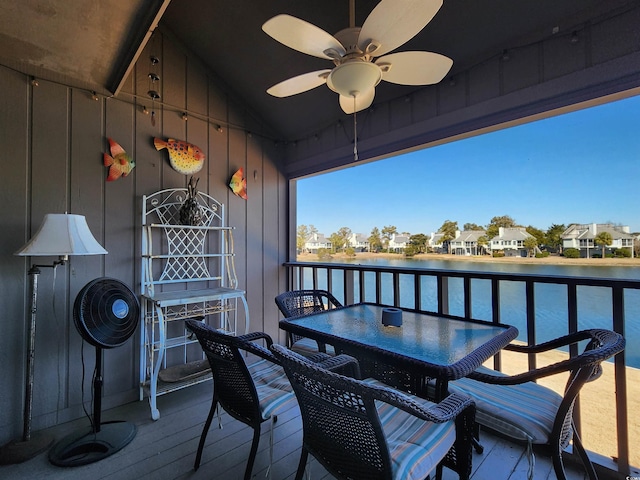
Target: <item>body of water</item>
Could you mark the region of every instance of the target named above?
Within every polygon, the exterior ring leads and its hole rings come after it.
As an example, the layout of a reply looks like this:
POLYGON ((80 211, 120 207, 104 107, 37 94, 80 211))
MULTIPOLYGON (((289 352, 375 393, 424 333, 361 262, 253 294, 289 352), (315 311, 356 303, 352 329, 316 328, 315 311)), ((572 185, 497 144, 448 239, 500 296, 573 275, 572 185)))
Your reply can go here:
MULTIPOLYGON (((494 263, 435 260, 415 260, 400 258, 368 258, 366 265, 393 266, 411 268, 438 269, 546 275, 573 276, 640 280, 640 267, 617 266, 569 266, 563 265, 494 263)), ((564 285, 538 284, 535 288, 536 339, 538 343, 567 334, 567 289, 564 285)), ((598 287, 578 287, 578 329, 599 328, 612 329, 612 301, 610 288, 598 287)), ((503 281, 500 286, 501 322, 516 326, 520 332, 519 339, 526 342, 526 311, 524 282, 511 282, 503 281)), ((625 335, 627 342, 625 353, 627 366, 640 368, 640 291, 626 291, 625 296, 625 335)), ((472 280, 472 317, 483 320, 491 320, 491 286, 489 280, 472 280)), ((449 278, 449 310, 451 314, 463 316, 464 312, 462 279, 449 278)), ((437 311, 436 277, 422 277, 422 309, 432 311, 437 311)), ((401 307, 414 308, 413 275, 400 277, 401 307)), ((382 303, 393 304, 392 275, 382 275, 382 303)), ((356 301, 375 301, 375 275, 365 274, 365 289, 367 297, 356 301)), ((334 292, 342 292, 343 278, 341 272, 335 272, 332 282, 334 292)), ((306 271, 305 284, 311 285, 311 271, 306 271)), ((320 287, 326 287, 326 278, 319 277, 320 287)), ((346 263, 342 259, 334 263, 346 263)), ((356 286, 356 296, 360 289, 356 286)))

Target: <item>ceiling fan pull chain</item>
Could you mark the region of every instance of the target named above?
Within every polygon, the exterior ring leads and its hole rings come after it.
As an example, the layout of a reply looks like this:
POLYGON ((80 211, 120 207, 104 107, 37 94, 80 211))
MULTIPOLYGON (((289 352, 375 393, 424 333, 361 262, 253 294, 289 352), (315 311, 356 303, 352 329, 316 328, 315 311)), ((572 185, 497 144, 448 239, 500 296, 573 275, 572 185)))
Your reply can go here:
POLYGON ((354 104, 354 110, 353 114, 354 122, 354 161, 358 161, 357 142, 357 127, 356 106, 356 98, 354 94, 353 98, 354 104))

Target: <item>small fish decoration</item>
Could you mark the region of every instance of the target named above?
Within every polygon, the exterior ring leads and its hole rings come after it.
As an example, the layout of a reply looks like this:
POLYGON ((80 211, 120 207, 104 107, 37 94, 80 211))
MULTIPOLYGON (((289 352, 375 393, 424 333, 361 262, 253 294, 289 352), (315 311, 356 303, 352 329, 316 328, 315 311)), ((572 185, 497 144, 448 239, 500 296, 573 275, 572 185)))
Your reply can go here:
POLYGON ((116 180, 122 176, 127 176, 132 171, 135 166, 135 162, 133 160, 117 142, 110 138, 108 138, 110 149, 111 156, 104 152, 103 156, 104 166, 109 168, 107 179, 107 181, 112 181, 116 180))
POLYGON ((230 181, 229 186, 235 195, 247 200, 246 182, 246 178, 244 178, 244 169, 241 167, 232 177, 230 181))
POLYGON ((196 173, 202 169, 204 163, 205 155, 199 147, 181 140, 169 139, 166 141, 158 138, 154 138, 154 146, 158 151, 164 148, 168 149, 170 163, 172 167, 178 172, 182 174, 188 175, 196 173))

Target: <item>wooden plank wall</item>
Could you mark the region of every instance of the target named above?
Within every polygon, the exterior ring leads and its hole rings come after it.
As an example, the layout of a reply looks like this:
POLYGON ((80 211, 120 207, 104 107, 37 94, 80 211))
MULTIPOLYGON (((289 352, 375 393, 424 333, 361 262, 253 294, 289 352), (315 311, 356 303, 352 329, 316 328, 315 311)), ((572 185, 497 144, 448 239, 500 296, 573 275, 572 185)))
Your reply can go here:
MULTIPOLYGON (((286 254, 287 184, 279 166, 281 153, 265 133, 269 128, 257 121, 249 108, 218 84, 215 75, 207 71, 168 35, 157 30, 118 97, 93 99, 90 92, 42 80, 34 87, 31 77, 0 66, 0 134, 2 177, 0 220, 3 230, 0 240, 0 366, 0 445, 22 435, 23 402, 29 287, 27 275, 31 259, 12 255, 37 231, 45 214, 69 212, 84 215, 93 234, 109 253, 105 256, 76 257, 58 269, 43 268, 39 277, 33 422, 34 430, 82 417, 82 363, 85 367, 84 391, 87 410, 91 410, 91 375, 95 361, 95 349, 81 340, 72 320, 73 299, 86 283, 100 276, 115 277, 140 292, 141 197, 162 188, 185 187, 188 179, 171 168, 166 150, 155 151, 153 137, 183 139, 202 148, 207 158, 198 187, 224 203, 229 224, 234 226, 236 265, 240 287, 247 290, 252 330, 263 330, 278 339, 278 313, 273 298, 286 287, 280 266, 286 254), (128 177, 106 183, 107 170, 102 163, 102 153, 108 151, 107 137, 115 139, 135 159, 136 167, 128 177), (156 115, 156 126, 142 108, 153 109, 148 95, 151 54, 161 59, 158 66, 160 102, 153 105, 156 115), (248 180, 248 202, 232 194, 227 185, 231 175, 243 166, 248 180), (187 112, 188 120, 182 120, 182 111, 187 112)), ((140 330, 124 346, 104 351, 104 409, 138 398, 140 330)), ((45 257, 36 263, 49 264, 55 259, 45 257)))

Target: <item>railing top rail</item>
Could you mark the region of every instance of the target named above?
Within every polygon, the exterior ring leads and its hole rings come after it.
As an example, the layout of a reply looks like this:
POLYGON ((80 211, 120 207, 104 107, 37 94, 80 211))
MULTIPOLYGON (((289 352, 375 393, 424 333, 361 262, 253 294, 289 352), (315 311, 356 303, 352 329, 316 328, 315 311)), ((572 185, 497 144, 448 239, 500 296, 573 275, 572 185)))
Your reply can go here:
POLYGON ((478 271, 423 268, 411 268, 392 266, 312 262, 301 262, 293 261, 282 264, 287 267, 294 267, 339 270, 364 271, 398 274, 404 274, 449 277, 484 279, 495 279, 509 281, 531 281, 535 283, 544 283, 574 285, 597 286, 617 288, 640 289, 640 280, 599 277, 567 276, 557 275, 542 275, 523 273, 513 273, 478 271))

